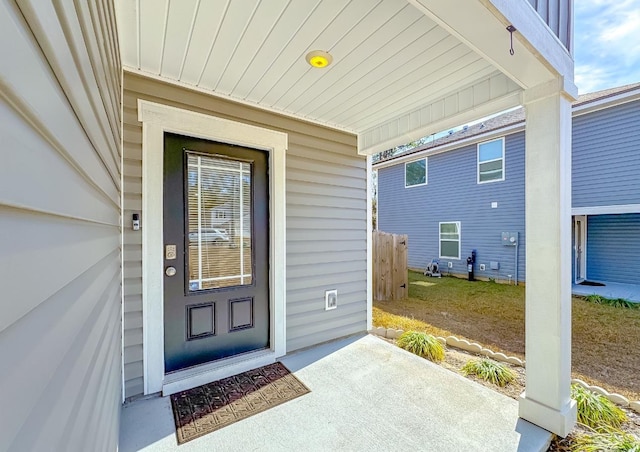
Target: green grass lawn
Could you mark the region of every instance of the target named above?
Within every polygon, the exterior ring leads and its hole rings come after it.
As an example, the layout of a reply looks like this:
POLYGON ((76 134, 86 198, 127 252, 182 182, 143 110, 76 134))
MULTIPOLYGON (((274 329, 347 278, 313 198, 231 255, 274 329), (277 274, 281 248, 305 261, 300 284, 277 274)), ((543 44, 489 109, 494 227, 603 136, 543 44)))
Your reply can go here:
MULTIPOLYGON (((479 343, 490 349, 525 358, 524 309, 524 287, 479 281, 471 282, 453 277, 433 278, 425 277, 420 273, 409 271, 409 297, 403 300, 374 303, 373 316, 374 325, 401 329, 422 331, 441 336, 452 335, 479 343)), ((625 309, 591 303, 575 296, 572 301, 572 365, 574 377, 619 393, 634 400, 640 400, 640 379, 638 371, 640 367, 640 309, 625 309)))

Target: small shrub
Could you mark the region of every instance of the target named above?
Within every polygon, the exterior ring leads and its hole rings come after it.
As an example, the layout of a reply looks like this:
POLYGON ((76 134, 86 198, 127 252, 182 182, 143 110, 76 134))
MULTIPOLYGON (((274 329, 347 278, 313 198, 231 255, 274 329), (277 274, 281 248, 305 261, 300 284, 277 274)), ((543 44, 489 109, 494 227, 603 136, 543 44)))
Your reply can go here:
POLYGON ((604 297, 601 296, 596 294, 590 294, 592 295, 585 296, 584 299, 589 302, 597 304, 602 304, 604 297))
POLYGON ((441 362, 445 356, 445 350, 443 344, 433 336, 423 332, 407 331, 398 338, 397 345, 410 352, 434 362, 441 362))
POLYGON ((488 381, 501 387, 504 387, 515 379, 515 374, 508 366, 486 358, 483 358, 479 360, 470 360, 460 369, 464 375, 474 375, 486 381, 488 381))
POLYGON ((635 309, 640 308, 640 303, 636 303, 622 298, 611 299, 595 294, 584 297, 585 300, 592 303, 612 306, 618 308, 635 309))
POLYGON ((591 452, 608 451, 631 452, 640 452, 640 440, 633 435, 622 431, 618 429, 608 428, 598 430, 591 434, 584 434, 577 436, 571 446, 571 451, 576 452, 591 452))
POLYGON ((607 301, 607 305, 608 304, 612 306, 620 308, 635 309, 639 307, 640 307, 640 304, 621 298, 615 298, 617 299, 612 299, 607 301))
POLYGON ((628 419, 624 411, 602 395, 588 390, 577 384, 571 385, 571 396, 577 402, 578 422, 592 428, 618 428, 628 419))

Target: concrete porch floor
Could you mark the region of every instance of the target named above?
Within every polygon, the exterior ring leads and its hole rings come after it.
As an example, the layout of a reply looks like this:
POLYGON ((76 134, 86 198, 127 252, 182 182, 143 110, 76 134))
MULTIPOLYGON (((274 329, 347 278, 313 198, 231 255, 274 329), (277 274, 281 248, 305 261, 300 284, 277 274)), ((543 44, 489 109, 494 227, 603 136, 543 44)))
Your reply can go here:
POLYGON ((593 286, 574 284, 572 286, 572 292, 574 295, 585 296, 594 294, 613 299, 621 298, 635 302, 640 302, 640 285, 601 281, 593 281, 605 284, 604 286, 593 286))
POLYGON ((287 356, 282 361, 297 377, 311 389, 310 393, 185 444, 177 446, 169 397, 136 401, 123 407, 122 413, 119 451, 250 451, 363 451, 376 450, 397 451, 416 450, 440 452, 455 451, 545 451, 551 439, 551 433, 518 418, 518 409, 516 401, 398 348, 374 336, 365 335, 329 343, 287 356))

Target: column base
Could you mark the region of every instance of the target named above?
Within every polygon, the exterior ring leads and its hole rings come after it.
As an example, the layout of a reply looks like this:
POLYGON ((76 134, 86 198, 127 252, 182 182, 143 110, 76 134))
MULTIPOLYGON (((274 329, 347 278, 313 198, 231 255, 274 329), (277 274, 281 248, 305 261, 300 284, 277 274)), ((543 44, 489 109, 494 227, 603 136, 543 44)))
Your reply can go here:
POLYGON ((524 419, 543 428, 564 438, 569 434, 576 424, 577 414, 577 408, 575 400, 571 399, 569 403, 560 410, 552 408, 526 397, 526 393, 523 392, 519 399, 519 417, 524 419))

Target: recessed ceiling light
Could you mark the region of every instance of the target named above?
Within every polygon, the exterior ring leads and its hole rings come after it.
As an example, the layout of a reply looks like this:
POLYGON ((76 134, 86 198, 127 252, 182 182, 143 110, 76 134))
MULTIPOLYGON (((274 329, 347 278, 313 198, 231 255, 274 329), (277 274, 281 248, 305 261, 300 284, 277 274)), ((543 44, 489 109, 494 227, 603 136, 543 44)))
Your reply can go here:
POLYGON ((315 50, 310 52, 306 56, 306 61, 312 66, 318 68, 323 68, 331 64, 333 57, 328 53, 324 51, 319 50, 315 50))

